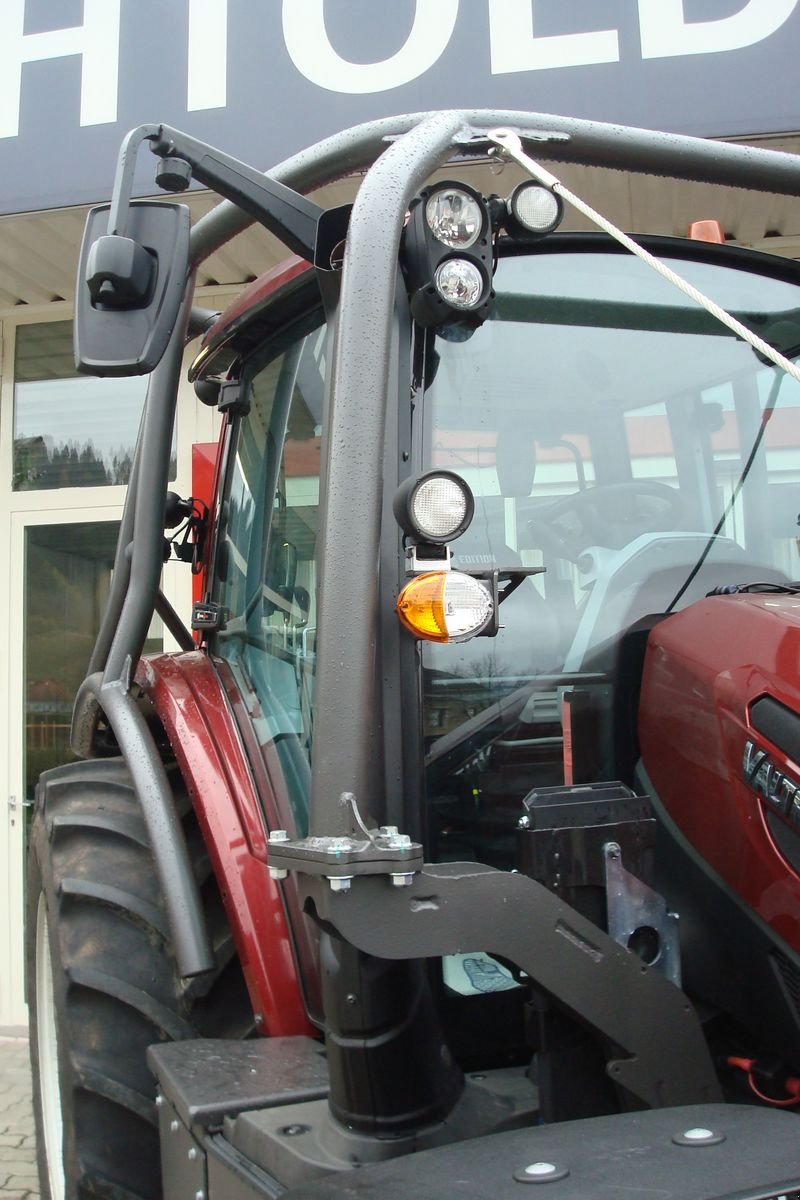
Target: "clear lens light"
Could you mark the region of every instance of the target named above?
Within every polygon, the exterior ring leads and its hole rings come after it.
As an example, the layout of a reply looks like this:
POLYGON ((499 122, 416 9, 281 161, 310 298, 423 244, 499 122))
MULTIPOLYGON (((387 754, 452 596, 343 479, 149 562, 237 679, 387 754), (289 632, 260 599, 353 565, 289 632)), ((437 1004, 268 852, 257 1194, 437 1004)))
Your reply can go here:
POLYGON ((533 232, 547 232, 557 224, 560 216, 560 207, 557 197, 547 188, 537 185, 530 185, 519 189, 513 197, 512 208, 514 214, 522 225, 533 232))
POLYGON ((414 494, 411 506, 414 519, 421 533, 432 538, 446 538, 453 535, 461 526, 465 519, 467 512, 468 499, 462 487, 454 479, 441 476, 427 479, 422 482, 414 494))
POLYGON ((477 633, 491 616, 493 609, 492 597, 485 585, 475 578, 456 571, 425 573, 415 577, 402 590, 397 602, 397 612, 403 624, 419 639, 442 643, 466 641, 477 633))
POLYGON ((448 259, 438 267, 434 275, 434 284, 441 297, 452 307, 467 310, 474 308, 479 304, 483 290, 483 278, 477 266, 468 260, 456 259, 448 259))
POLYGON ((467 193, 458 189, 444 189, 431 195, 426 204, 425 214, 428 225, 435 237, 444 244, 453 248, 466 249, 474 245, 480 236, 483 225, 483 212, 481 206, 476 199, 467 193))

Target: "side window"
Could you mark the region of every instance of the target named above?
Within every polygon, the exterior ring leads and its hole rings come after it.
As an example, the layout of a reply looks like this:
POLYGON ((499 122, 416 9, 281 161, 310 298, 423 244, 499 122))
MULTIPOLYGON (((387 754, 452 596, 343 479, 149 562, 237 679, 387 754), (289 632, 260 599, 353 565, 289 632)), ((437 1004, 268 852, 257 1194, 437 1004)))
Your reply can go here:
POLYGON ((226 611, 225 627, 216 635, 211 649, 227 660, 236 677, 263 749, 278 756, 298 831, 305 832, 312 733, 316 619, 316 589, 320 456, 326 329, 322 327, 297 339, 254 370, 245 380, 250 407, 235 431, 222 514, 215 573, 214 599, 226 611))

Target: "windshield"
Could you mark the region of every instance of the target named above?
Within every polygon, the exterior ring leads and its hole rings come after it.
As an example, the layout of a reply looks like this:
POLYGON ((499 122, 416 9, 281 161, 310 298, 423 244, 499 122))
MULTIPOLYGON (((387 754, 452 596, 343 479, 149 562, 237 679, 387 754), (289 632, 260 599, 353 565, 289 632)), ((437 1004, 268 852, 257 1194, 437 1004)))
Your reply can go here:
MULTIPOLYGON (((513 830, 521 799, 534 787, 630 777, 635 759, 636 642, 626 632, 646 618, 645 626, 727 584, 782 584, 798 577, 798 512, 800 508, 800 388, 637 259, 595 246, 589 252, 555 251, 502 259, 496 275, 497 304, 493 317, 464 342, 437 337, 423 404, 423 466, 455 469, 475 493, 475 515, 469 529, 452 546, 454 568, 543 567, 501 605, 499 635, 454 645, 422 644, 429 841, 434 858, 473 858, 513 867, 513 830)), ((734 267, 707 260, 673 262, 674 269, 791 357, 800 350, 800 293, 795 283, 746 270, 741 257, 734 267)))

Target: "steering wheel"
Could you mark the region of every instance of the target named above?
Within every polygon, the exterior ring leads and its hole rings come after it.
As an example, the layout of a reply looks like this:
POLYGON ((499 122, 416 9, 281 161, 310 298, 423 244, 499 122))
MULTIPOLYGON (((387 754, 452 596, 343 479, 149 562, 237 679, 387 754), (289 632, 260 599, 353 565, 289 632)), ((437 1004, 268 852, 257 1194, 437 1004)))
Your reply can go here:
POLYGON ((534 540, 545 550, 575 561, 589 545, 599 545, 618 550, 643 533, 678 529, 682 511, 681 497, 676 489, 657 481, 637 479, 615 484, 602 484, 586 488, 556 500, 540 510, 528 523, 534 540))

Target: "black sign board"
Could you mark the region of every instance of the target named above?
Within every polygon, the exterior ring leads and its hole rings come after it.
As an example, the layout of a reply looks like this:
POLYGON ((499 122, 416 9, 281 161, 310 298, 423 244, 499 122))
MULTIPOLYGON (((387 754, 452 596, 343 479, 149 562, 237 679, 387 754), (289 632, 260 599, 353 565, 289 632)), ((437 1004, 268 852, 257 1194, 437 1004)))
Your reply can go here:
MULTIPOLYGON (((490 107, 551 112, 706 136, 749 135, 797 130, 800 120, 795 71, 800 49, 800 0, 493 0, 3 0, 0 10, 0 213, 20 212, 108 199, 119 141, 130 128, 146 122, 167 122, 263 169, 336 130, 384 115, 449 107, 490 107)), ((152 177, 141 176, 140 192, 153 192, 152 177)))

